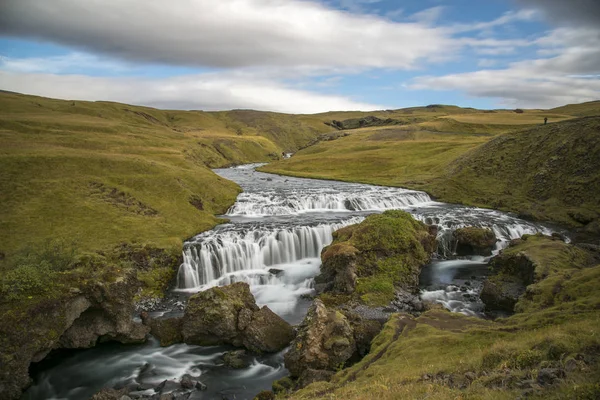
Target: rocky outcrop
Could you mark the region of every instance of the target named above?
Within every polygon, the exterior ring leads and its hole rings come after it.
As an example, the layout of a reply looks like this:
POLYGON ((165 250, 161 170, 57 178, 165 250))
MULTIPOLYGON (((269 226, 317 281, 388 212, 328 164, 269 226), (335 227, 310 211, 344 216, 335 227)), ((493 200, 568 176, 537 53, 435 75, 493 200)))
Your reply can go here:
POLYGON ((3 322, 0 326, 0 392, 5 399, 15 399, 20 397, 22 388, 26 387, 30 381, 28 370, 31 362, 40 362, 54 349, 69 348, 89 348, 102 341, 113 340, 128 343, 144 341, 149 328, 132 321, 133 307, 133 298, 140 286, 134 271, 128 270, 112 281, 92 283, 80 290, 74 288, 62 298, 40 300, 35 304, 23 309, 17 308, 3 315, 3 322))
POLYGON ((151 328, 151 333, 158 338, 163 346, 181 342, 205 346, 223 344, 228 344, 238 347, 243 347, 254 352, 276 352, 286 347, 293 338, 294 332, 291 326, 267 307, 259 308, 249 288, 248 284, 239 282, 228 286, 212 288, 190 297, 183 317, 154 320, 146 316, 143 322, 151 328))
POLYGON ((488 229, 473 227, 466 227, 464 228, 459 228, 453 232, 453 236, 456 241, 456 254, 460 256, 467 255, 474 255, 490 256, 495 246, 497 239, 493 231, 488 229))
POLYGON ((321 300, 316 299, 299 328, 298 334, 291 344, 290 349, 285 355, 285 366, 290 372, 291 376, 296 377, 301 381, 315 381, 310 378, 318 374, 314 371, 326 371, 320 376, 330 376, 330 373, 342 367, 357 351, 356 343, 351 325, 346 316, 339 311, 328 309, 321 300))
MULTIPOLYGON (((515 306, 519 299, 526 292, 526 287, 534 282, 535 278, 535 264, 525 252, 512 253, 508 252, 499 255, 491 260, 490 265, 495 274, 489 277, 484 283, 480 296, 485 305, 486 311, 498 311, 513 312, 515 306)), ((521 242, 514 242, 515 246, 521 242)))
POLYGON ((322 261, 321 273, 315 280, 318 293, 327 292, 338 295, 357 295, 366 303, 370 305, 387 306, 395 297, 395 293, 399 288, 409 293, 417 293, 421 267, 426 264, 437 247, 435 230, 416 220, 408 213, 398 210, 394 210, 367 217, 362 223, 342 228, 334 233, 334 242, 322 251, 321 257, 322 261))

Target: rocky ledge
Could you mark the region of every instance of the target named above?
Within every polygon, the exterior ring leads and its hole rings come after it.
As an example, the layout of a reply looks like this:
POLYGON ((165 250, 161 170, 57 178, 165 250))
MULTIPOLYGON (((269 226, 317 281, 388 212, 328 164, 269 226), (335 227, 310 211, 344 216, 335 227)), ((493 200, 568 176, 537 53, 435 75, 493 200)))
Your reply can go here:
POLYGON ((238 282, 228 286, 211 288, 190 297, 183 317, 156 320, 143 316, 143 323, 150 327, 151 333, 160 340, 161 345, 165 346, 180 342, 205 346, 224 344, 229 344, 238 347, 243 347, 254 352, 277 352, 286 347, 294 337, 294 331, 290 325, 266 306, 259 308, 256 303, 247 283, 238 282))

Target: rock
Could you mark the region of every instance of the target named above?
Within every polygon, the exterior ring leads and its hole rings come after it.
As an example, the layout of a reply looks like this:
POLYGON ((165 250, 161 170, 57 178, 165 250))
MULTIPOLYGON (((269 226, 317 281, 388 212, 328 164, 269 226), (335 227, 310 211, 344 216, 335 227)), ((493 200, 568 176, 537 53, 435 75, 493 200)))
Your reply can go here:
POLYGON ((180 383, 174 380, 163 380, 159 385, 154 388, 154 391, 157 393, 162 394, 166 392, 171 392, 176 390, 180 388, 180 383))
POLYGON ((464 375, 467 380, 470 381, 474 381, 477 377, 476 373, 472 372, 466 372, 464 375))
POLYGON ((249 363, 247 359, 246 350, 236 350, 228 352, 223 356, 224 364, 229 367, 235 369, 242 369, 248 367, 249 363))
POLYGON ((160 345, 164 347, 183 342, 182 327, 182 317, 175 317, 177 318, 157 319, 147 319, 143 324, 150 326, 150 333, 160 341, 160 345))
POLYGON ((303 371, 298 380, 298 389, 303 388, 315 382, 324 381, 329 381, 335 373, 334 371, 309 369, 303 371))
POLYGON ((290 349, 284 356, 285 364, 292 377, 300 377, 306 369, 335 371, 345 364, 357 350, 353 332, 349 322, 344 314, 335 310, 328 310, 321 300, 316 299, 299 328, 298 334, 291 344, 290 349))
POLYGON ((494 275, 490 276, 484 283, 480 296, 485 305, 487 311, 501 310, 510 312, 514 312, 514 307, 518 300, 526 292, 526 287, 535 282, 535 264, 525 253, 521 252, 515 254, 506 252, 497 256, 490 261, 490 268, 494 271, 494 275))
POLYGON ((203 391, 207 390, 207 385, 200 381, 197 381, 195 387, 198 390, 203 391))
POLYGON ((189 297, 188 305, 183 318, 182 327, 183 338, 185 343, 205 346, 221 344, 230 344, 240 347, 242 343, 242 338, 238 326, 238 316, 241 312, 245 313, 259 311, 247 284, 240 282, 228 286, 212 288, 189 297))
POLYGON ((272 268, 271 268, 267 271, 270 273, 277 276, 278 275, 284 271, 282 269, 272 268))
POLYGON ((127 397, 127 389, 122 389, 118 390, 110 388, 105 388, 100 391, 91 397, 90 400, 121 400, 122 397, 127 397))
POLYGON ((406 290, 402 289, 397 289, 395 292, 395 297, 391 304, 395 309, 395 310, 399 312, 416 313, 424 311, 424 306, 418 295, 411 293, 406 290))
POLYGON ((380 333, 383 327, 382 321, 375 319, 367 319, 356 313, 344 311, 344 314, 350 323, 356 345, 356 355, 361 358, 368 354, 370 350, 372 340, 380 333))
POLYGON ((182 334, 184 342, 188 344, 206 345, 229 344, 238 347, 243 346, 252 351, 259 352, 276 352, 287 346, 293 337, 294 332, 289 324, 266 307, 259 309, 250 291, 248 284, 240 282, 228 286, 212 288, 190 297, 182 322, 182 334))
POLYGON ((197 380, 189 374, 186 374, 181 377, 180 382, 180 386, 184 389, 192 389, 195 387, 197 380))
POLYGON ((497 239, 493 231, 488 229, 472 227, 466 227, 464 228, 460 228, 454 231, 453 236, 457 243, 456 246, 456 254, 461 256, 468 255, 478 255, 487 256, 491 255, 496 243, 497 239))
POLYGON ((326 291, 342 294, 349 294, 354 292, 356 285, 356 255, 360 252, 355 247, 344 243, 336 243, 324 248, 321 255, 322 260, 320 280, 327 283, 326 291))
POLYGON ((282 350, 290 343, 294 336, 294 331, 290 324, 285 321, 280 317, 271 311, 268 307, 265 306, 259 310, 253 313, 251 322, 243 333, 243 344, 247 349, 257 352, 276 352, 282 350))
POLYGON ((560 379, 564 378, 566 375, 564 370, 557 368, 541 368, 538 374, 537 381, 540 385, 545 386, 553 385, 555 383, 560 379))

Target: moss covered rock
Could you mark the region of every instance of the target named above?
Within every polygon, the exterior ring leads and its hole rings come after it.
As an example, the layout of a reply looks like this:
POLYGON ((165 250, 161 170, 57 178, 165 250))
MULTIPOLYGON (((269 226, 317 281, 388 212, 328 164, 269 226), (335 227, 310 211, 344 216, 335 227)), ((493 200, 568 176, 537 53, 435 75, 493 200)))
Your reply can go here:
POLYGON ((316 281, 322 285, 322 291, 340 294, 356 293, 365 303, 372 305, 387 305, 394 297, 395 290, 400 287, 410 292, 418 291, 418 281, 421 267, 427 263, 436 246, 435 235, 430 232, 427 225, 415 220, 410 214, 398 209, 367 217, 362 223, 343 228, 335 232, 333 243, 324 249, 321 255, 322 259, 321 274, 316 281))
POLYGON ((463 228, 460 228, 453 232, 453 236, 456 241, 456 254, 459 255, 474 255, 472 254, 487 256, 491 255, 497 241, 497 239, 493 231, 489 229, 473 227, 467 227, 463 228))
POLYGON ((343 313, 326 307, 321 300, 316 299, 299 328, 298 334, 291 344, 290 349, 285 355, 285 365, 292 377, 300 377, 308 370, 316 370, 335 371, 343 366, 355 353, 357 349, 351 324, 343 313))
POLYGON ((228 286, 212 288, 190 297, 182 322, 182 333, 183 341, 188 344, 206 345, 229 344, 239 347, 243 346, 254 352, 275 352, 284 348, 293 339, 293 330, 291 326, 265 306, 261 309, 257 306, 254 298, 250 291, 248 284, 240 282, 228 286))

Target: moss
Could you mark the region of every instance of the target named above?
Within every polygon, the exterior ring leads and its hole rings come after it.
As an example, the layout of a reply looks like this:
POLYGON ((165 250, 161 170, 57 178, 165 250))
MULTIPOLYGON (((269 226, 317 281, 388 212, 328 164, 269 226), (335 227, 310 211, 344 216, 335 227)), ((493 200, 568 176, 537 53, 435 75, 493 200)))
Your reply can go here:
POLYGON ((285 377, 280 379, 273 382, 272 386, 272 390, 275 394, 284 393, 285 393, 291 390, 295 385, 294 381, 289 377, 285 377))

